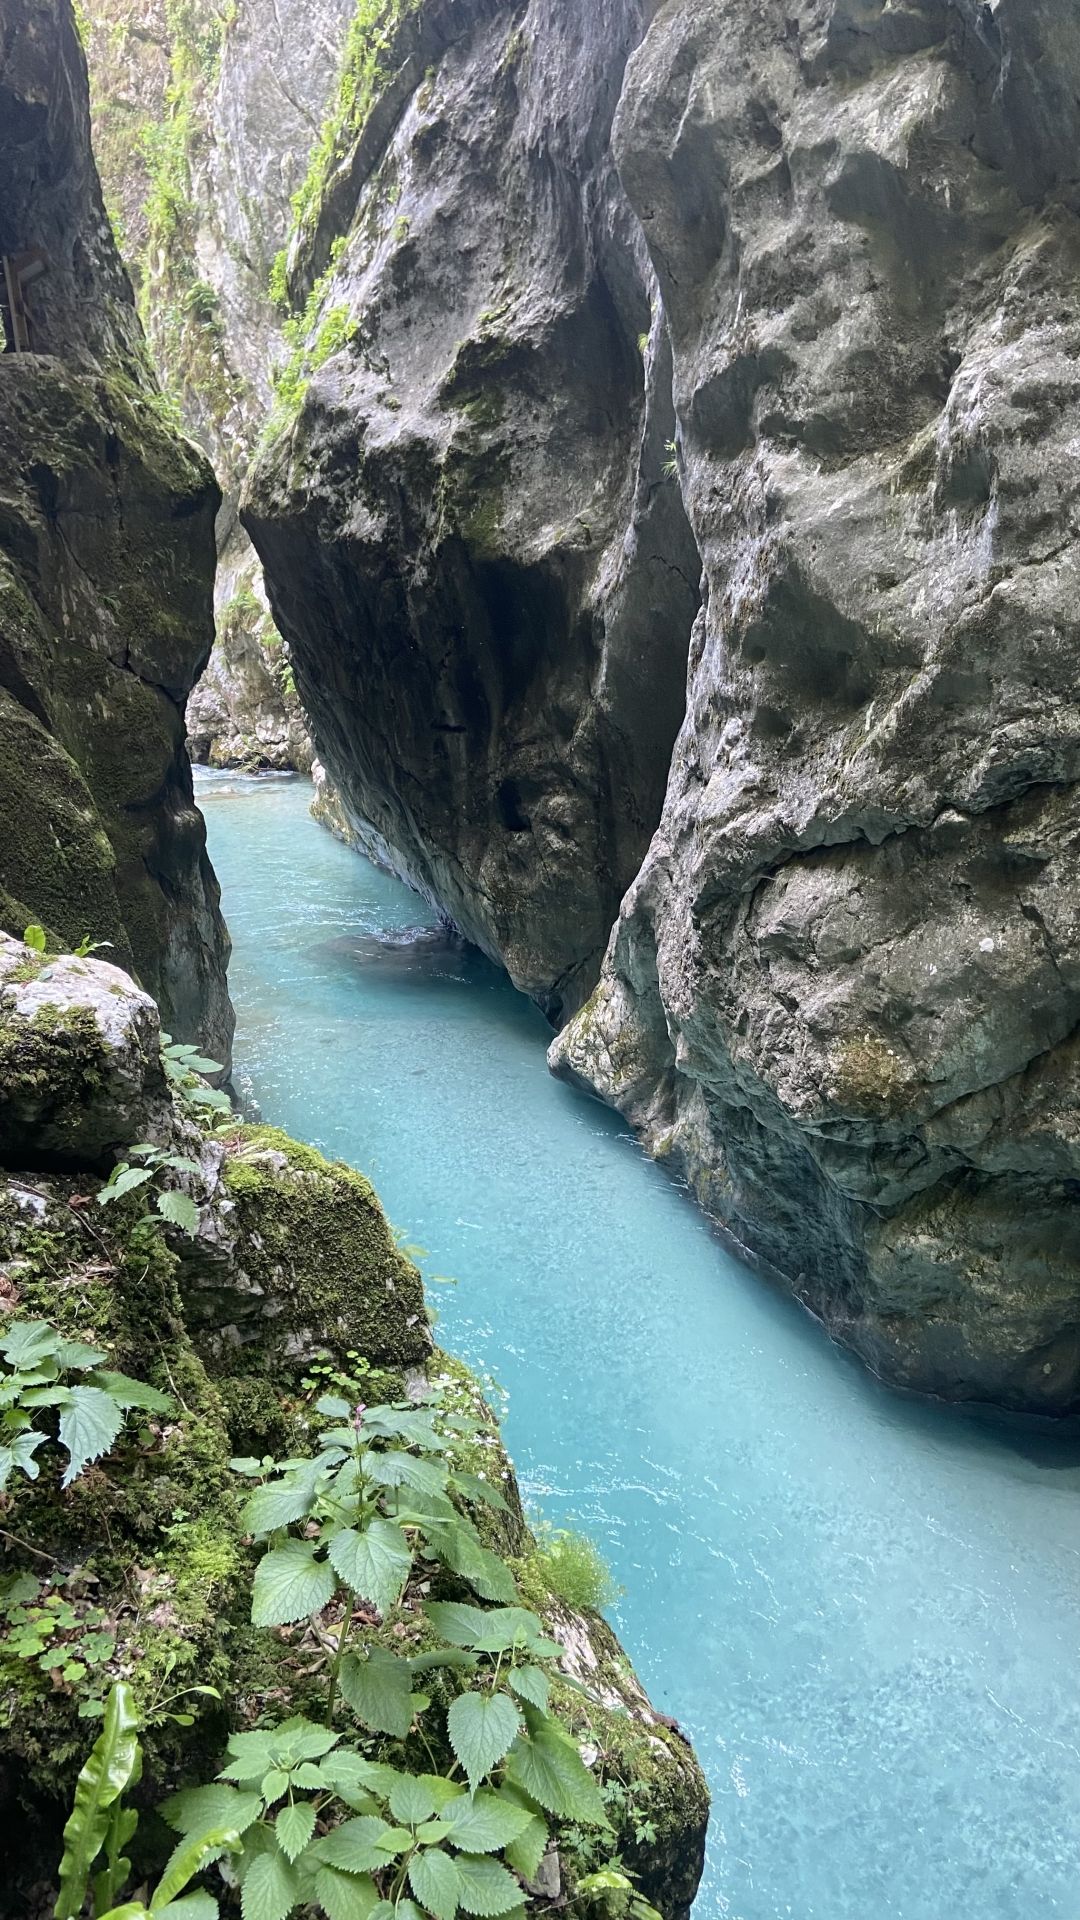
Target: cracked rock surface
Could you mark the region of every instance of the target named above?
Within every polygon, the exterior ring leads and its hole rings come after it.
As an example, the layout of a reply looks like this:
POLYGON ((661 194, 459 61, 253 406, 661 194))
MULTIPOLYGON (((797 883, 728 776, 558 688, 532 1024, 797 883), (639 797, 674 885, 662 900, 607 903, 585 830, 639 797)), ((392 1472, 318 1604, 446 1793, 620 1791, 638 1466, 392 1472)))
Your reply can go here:
POLYGON ((621 1107, 724 1225, 884 1375, 910 1387, 1056 1412, 1080 1406, 1080 1090, 1078 518, 1080 21, 1067 1, 667 0, 630 63, 614 135, 619 168, 656 265, 672 340, 683 493, 705 569, 707 596, 691 645, 688 701, 658 831, 613 932, 598 993, 553 1046, 552 1065, 621 1107))

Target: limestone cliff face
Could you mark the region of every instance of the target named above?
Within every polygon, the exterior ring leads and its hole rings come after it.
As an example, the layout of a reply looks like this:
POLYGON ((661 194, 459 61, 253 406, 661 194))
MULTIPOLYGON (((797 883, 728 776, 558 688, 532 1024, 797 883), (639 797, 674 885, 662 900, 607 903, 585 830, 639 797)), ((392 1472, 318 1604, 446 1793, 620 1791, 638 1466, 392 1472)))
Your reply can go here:
POLYGON ((0 253, 42 248, 48 269, 27 291, 34 352, 0 356, 0 925, 17 934, 34 918, 64 941, 105 940, 160 1000, 169 1026, 225 1059, 232 1030, 224 973, 228 948, 184 744, 184 701, 210 650, 215 483, 203 460, 168 424, 146 357, 129 286, 109 231, 91 153, 85 65, 70 10, 32 0, 9 0, 0 56, 0 253))
POLYGON ((1080 1402, 1080 948, 1077 937, 1080 740, 1080 470, 1077 466, 1080 20, 1067 0, 998 0, 994 6, 869 0, 667 0, 630 65, 615 134, 620 169, 657 266, 673 348, 683 491, 705 568, 707 597, 692 643, 687 707, 660 827, 614 930, 598 995, 554 1048, 554 1064, 614 1102, 683 1170, 712 1211, 888 1378, 932 1391, 1060 1411, 1080 1402))
POLYGON ((279 406, 275 439, 257 467, 245 510, 322 761, 369 845, 437 903, 556 1017, 580 1005, 594 984, 611 921, 655 829, 683 699, 686 653, 701 570, 670 464, 670 364, 656 288, 637 226, 617 181, 608 138, 626 56, 642 30, 637 0, 570 8, 563 0, 431 0, 366 9, 376 16, 314 205, 291 250, 291 293, 298 306, 318 276, 290 414, 279 406))
POLYGON ((259 566, 235 514, 238 489, 272 397, 271 370, 282 354, 281 320, 270 298, 271 268, 292 224, 290 197, 300 183, 335 82, 353 0, 284 0, 272 8, 255 0, 224 6, 216 0, 101 0, 93 9, 88 53, 94 85, 94 131, 107 199, 136 283, 155 363, 188 428, 210 455, 225 493, 217 529, 221 560, 216 593, 217 639, 206 681, 198 688, 189 714, 194 755, 220 765, 310 766, 311 749, 279 636, 267 616, 259 566))

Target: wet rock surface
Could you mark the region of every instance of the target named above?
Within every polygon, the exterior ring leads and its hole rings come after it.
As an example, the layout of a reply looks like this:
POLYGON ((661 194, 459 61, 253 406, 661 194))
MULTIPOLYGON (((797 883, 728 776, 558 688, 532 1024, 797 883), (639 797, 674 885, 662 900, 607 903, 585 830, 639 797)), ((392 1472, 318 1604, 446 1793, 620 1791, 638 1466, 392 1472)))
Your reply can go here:
POLYGON ((935 1392, 1058 1411, 1080 1402, 1076 889, 1078 747, 1076 468, 1072 447, 1080 326, 1074 291, 1080 244, 1075 168, 1080 28, 1064 3, 884 6, 872 0, 757 7, 684 0, 661 8, 629 69, 615 133, 620 169, 656 263, 673 344, 682 485, 709 588, 691 649, 687 715, 674 755, 662 823, 614 930, 598 995, 553 1049, 553 1064, 622 1107, 728 1227, 888 1378, 935 1392))

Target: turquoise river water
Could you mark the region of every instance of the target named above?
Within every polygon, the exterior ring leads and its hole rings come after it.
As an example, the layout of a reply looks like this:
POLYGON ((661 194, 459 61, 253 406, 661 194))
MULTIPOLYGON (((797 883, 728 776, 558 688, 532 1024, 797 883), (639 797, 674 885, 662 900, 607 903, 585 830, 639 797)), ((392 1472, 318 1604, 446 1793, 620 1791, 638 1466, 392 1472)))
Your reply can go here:
POLYGON ((694 1920, 1039 1920, 1080 1916, 1080 1451, 1076 1444, 891 1396, 831 1345, 817 1326, 727 1255, 689 1201, 640 1152, 617 1117, 551 1079, 545 1068, 545 1022, 479 957, 382 944, 435 924, 425 905, 310 822, 305 782, 201 775, 198 788, 233 940, 239 1082, 270 1121, 371 1173, 392 1219, 429 1250, 428 1272, 456 1275, 458 1286, 434 1288, 442 1340, 506 1389, 506 1434, 530 1504, 557 1522, 572 1518, 598 1538, 625 1593, 611 1615, 656 1703, 691 1733, 714 1790, 710 1861, 694 1920))

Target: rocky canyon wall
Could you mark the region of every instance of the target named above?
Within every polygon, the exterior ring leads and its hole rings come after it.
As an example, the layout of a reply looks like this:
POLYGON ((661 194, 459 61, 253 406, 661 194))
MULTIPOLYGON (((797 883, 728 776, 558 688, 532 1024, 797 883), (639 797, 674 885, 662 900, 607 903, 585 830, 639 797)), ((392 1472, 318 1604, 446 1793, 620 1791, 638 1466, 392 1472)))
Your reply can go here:
POLYGON ((614 169, 609 136, 626 56, 642 30, 637 0, 570 8, 563 0, 434 0, 423 6, 389 6, 354 75, 353 97, 291 256, 291 292, 298 307, 316 284, 308 353, 254 475, 245 510, 322 760, 370 845, 432 899, 556 1018, 580 1005, 594 984, 610 925, 656 826, 683 699, 687 642, 698 599, 699 563, 670 464, 671 369, 654 277, 614 169))
POLYGON ((814 0, 802 5, 667 0, 630 65, 615 134, 620 171, 656 263, 673 350, 683 492, 705 568, 707 595, 692 644, 688 702, 658 834, 619 915, 596 998, 555 1045, 553 1063, 621 1107, 726 1225, 888 1378, 935 1392, 1059 1410, 1080 1400, 1077 854, 1080 745, 1078 482, 1080 20, 1066 0, 999 0, 995 6, 814 0))
POLYGON ((18 935, 34 919, 62 942, 105 941, 158 999, 170 1029, 226 1058, 233 1024, 225 984, 226 940, 184 744, 184 702, 211 649, 214 516, 219 494, 208 466, 170 425, 146 357, 131 291, 108 228, 91 151, 85 62, 70 13, 37 0, 8 0, 0 41, 0 253, 13 259, 36 251, 41 271, 25 288, 32 350, 0 355, 0 926, 18 935))

